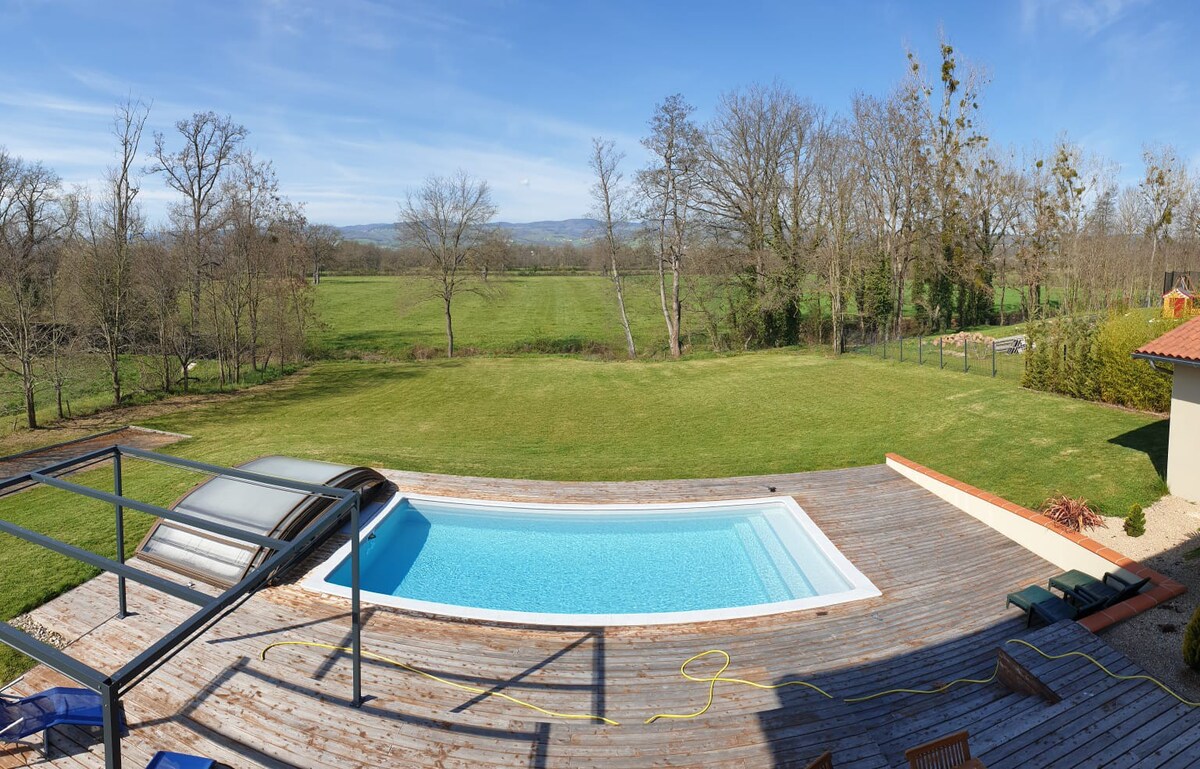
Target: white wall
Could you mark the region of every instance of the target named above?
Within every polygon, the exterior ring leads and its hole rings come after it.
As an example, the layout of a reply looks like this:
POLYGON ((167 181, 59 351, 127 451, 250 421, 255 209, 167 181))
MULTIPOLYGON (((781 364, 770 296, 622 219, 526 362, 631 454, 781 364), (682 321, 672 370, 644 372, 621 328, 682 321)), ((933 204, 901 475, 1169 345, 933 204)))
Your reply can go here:
POLYGON ((1200 367, 1180 364, 1176 364, 1174 368, 1170 424, 1167 481, 1171 493, 1193 502, 1200 502, 1200 367))
POLYGON ((1064 571, 1078 569, 1099 578, 1106 572, 1112 572, 1129 581, 1137 580, 1136 576, 1087 548, 1039 522, 1022 517, 987 500, 932 477, 888 457, 887 465, 919 485, 1064 571))

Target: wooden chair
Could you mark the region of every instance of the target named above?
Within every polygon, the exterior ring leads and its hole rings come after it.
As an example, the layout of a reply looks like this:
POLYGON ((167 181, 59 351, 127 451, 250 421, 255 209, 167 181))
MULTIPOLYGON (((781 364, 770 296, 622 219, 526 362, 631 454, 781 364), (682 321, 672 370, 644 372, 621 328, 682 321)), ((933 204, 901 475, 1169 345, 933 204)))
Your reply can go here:
POLYGON ((987 769, 981 761, 971 758, 967 731, 962 731, 907 750, 905 756, 909 763, 910 769, 987 769))
POLYGON ((813 761, 807 765, 806 769, 833 769, 832 755, 831 751, 827 751, 819 756, 813 761))

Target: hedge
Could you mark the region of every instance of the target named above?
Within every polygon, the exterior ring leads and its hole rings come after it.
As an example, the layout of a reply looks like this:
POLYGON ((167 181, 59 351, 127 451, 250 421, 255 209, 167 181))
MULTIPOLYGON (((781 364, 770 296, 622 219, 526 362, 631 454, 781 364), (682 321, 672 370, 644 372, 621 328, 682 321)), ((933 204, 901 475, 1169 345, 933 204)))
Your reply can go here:
POLYGON ((1104 402, 1141 410, 1163 412, 1169 409, 1171 393, 1171 378, 1167 373, 1153 369, 1146 361, 1133 359, 1131 355, 1134 350, 1178 325, 1181 321, 1158 318, 1147 312, 1137 310, 1113 314, 1105 319, 1066 317, 1030 324, 1027 331, 1028 345, 1022 384, 1027 387, 1082 399, 1104 402))

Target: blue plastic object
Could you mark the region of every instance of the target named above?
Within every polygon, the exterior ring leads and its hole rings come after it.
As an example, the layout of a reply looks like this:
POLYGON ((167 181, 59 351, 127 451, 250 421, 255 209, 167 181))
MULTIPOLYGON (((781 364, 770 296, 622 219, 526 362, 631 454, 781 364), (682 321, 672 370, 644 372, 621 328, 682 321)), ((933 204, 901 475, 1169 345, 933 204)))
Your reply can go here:
POLYGON ((217 765, 213 759, 166 751, 160 751, 155 754, 146 769, 211 769, 217 765))
MULTIPOLYGON (((0 695, 0 742, 19 742, 38 733, 43 733, 43 755, 48 756, 49 747, 48 730, 59 725, 71 725, 87 727, 103 727, 103 710, 100 695, 87 689, 63 687, 56 687, 28 697, 17 699, 0 695)), ((122 715, 118 713, 121 731, 125 729, 122 715)))
POLYGON ((102 700, 98 694, 87 689, 56 687, 26 698, 0 701, 0 739, 11 741, 25 738, 59 725, 103 726, 102 700))

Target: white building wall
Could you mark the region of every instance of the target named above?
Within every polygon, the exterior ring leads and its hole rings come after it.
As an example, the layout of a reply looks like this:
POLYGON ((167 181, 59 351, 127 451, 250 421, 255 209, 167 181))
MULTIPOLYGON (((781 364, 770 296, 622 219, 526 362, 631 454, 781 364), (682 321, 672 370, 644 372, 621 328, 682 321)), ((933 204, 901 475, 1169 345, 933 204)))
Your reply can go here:
POLYGON ((1190 365, 1176 364, 1174 368, 1172 399, 1170 417, 1167 480, 1171 493, 1193 502, 1200 502, 1200 367, 1190 365))

